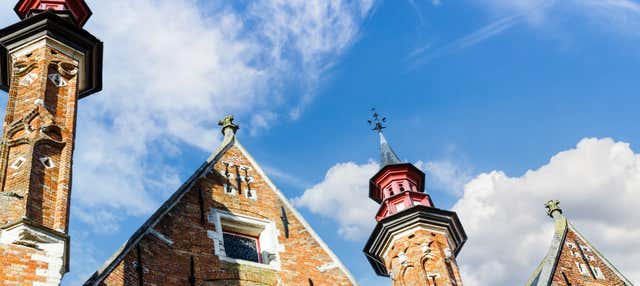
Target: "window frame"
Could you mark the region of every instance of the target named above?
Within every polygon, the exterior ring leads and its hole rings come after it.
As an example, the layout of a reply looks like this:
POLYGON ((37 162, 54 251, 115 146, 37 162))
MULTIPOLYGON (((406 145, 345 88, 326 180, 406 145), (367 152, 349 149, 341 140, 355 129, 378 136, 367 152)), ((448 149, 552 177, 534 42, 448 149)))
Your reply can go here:
POLYGON ((235 259, 253 262, 262 264, 263 262, 261 249, 260 245, 260 241, 259 237, 244 234, 232 231, 224 230, 224 227, 222 231, 223 237, 223 244, 224 242, 224 234, 226 234, 239 237, 252 239, 256 244, 257 258, 258 256, 258 262, 253 261, 235 257, 229 256, 226 250, 226 245, 225 248, 225 255, 230 258, 235 259))
POLYGON ((226 262, 246 265, 279 271, 281 267, 280 253, 286 250, 284 246, 279 240, 281 234, 274 221, 229 212, 229 211, 211 208, 208 217, 208 221, 216 226, 213 230, 207 230, 207 236, 213 240, 214 254, 221 260, 226 262), (230 233, 234 233, 255 238, 257 238, 260 249, 260 263, 247 260, 232 258, 226 255, 224 247, 224 232, 230 233))

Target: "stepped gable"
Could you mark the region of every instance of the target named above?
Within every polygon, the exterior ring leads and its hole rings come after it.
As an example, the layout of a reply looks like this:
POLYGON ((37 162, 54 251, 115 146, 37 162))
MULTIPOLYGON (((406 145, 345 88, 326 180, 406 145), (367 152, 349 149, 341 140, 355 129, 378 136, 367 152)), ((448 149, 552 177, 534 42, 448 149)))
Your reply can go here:
POLYGON ((619 271, 585 238, 563 214, 559 206, 559 201, 549 201, 546 205, 548 215, 554 219, 555 233, 549 251, 525 286, 571 285, 600 286, 632 286, 633 284, 619 271))
POLYGON ((238 126, 234 124, 231 116, 220 122, 225 136, 221 146, 134 234, 84 285, 257 285, 358 285, 347 269, 265 174, 261 168, 238 141, 235 135, 238 126))

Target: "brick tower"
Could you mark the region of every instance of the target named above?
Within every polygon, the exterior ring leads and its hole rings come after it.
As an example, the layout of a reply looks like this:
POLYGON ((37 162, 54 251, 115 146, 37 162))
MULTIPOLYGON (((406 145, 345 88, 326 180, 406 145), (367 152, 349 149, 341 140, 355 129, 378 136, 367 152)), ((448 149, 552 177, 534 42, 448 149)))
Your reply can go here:
POLYGON ((381 170, 371 178, 369 197, 381 205, 376 217, 377 224, 364 249, 365 254, 378 275, 391 277, 394 286, 430 286, 463 285, 455 258, 466 240, 466 235, 456 213, 436 208, 428 194, 424 193, 425 185, 425 174, 412 164, 401 162, 386 140, 382 132, 384 119, 380 120, 378 114, 374 112, 374 122, 370 121, 380 138, 381 160, 381 170))
POLYGON ((83 0, 21 0, 14 8, 22 21, 0 30, 0 88, 9 93, 0 149, 0 258, 0 285, 59 285, 64 273, 68 272, 69 248, 68 226, 77 100, 101 90, 102 43, 82 27, 92 13, 83 0))

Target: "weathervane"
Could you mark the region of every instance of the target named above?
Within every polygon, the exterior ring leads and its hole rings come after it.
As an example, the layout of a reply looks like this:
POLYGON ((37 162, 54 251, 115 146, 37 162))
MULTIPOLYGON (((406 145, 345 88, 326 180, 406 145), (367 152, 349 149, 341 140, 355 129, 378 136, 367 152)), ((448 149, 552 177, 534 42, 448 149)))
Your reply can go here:
POLYGON ((370 108, 373 113, 373 120, 368 120, 368 124, 373 127, 372 130, 377 132, 380 133, 383 131, 381 130, 387 128, 382 124, 387 122, 386 121, 386 117, 379 118, 381 116, 377 113, 375 108, 370 108))

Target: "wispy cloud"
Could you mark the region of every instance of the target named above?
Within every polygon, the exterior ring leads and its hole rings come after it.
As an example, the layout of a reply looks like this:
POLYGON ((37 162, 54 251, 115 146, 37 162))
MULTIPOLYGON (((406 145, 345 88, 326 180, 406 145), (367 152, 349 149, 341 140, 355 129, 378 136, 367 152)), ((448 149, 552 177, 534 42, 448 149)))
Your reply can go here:
POLYGON ((262 167, 265 171, 268 176, 285 184, 299 189, 305 189, 311 186, 312 184, 292 174, 292 172, 271 166, 262 164, 262 167))
POLYGON ((410 63, 410 68, 413 69, 441 56, 471 47, 498 35, 506 31, 520 23, 539 11, 552 5, 555 1, 543 1, 525 11, 512 15, 504 17, 490 23, 471 33, 434 49, 431 49, 426 46, 412 51, 407 58, 410 63))
MULTIPOLYGON (((630 35, 635 37, 640 36, 640 3, 636 0, 569 0, 565 1, 554 1, 553 9, 542 9, 529 14, 527 21, 532 27, 541 28, 547 27, 547 22, 566 23, 566 21, 556 21, 558 16, 566 20, 566 17, 573 17, 592 21, 598 25, 598 28, 610 28, 616 35, 630 35), (551 13, 554 11, 561 11, 561 13, 551 13)), ((546 0, 524 0, 520 1, 504 0, 473 0, 478 6, 486 8, 493 14, 499 14, 526 13, 546 0)), ((583 27, 586 25, 579 25, 583 27)))
MULTIPOLYGON (((340 57, 357 40, 361 23, 367 18, 374 4, 372 0, 264 0, 250 1, 241 9, 228 2, 212 5, 207 11, 197 5, 202 1, 150 0, 88 0, 95 14, 85 28, 105 42, 104 91, 81 101, 78 108, 77 145, 74 156, 72 223, 81 222, 93 228, 89 236, 117 231, 120 223, 147 215, 180 184, 184 171, 174 163, 180 160, 181 152, 206 151, 214 149, 221 139, 215 124, 216 120, 229 113, 235 114, 239 120, 254 125, 250 130, 253 134, 272 125, 278 116, 292 110, 299 116, 340 57)), ((5 26, 19 20, 12 13, 12 1, 3 1, 0 8, 0 26, 5 26)))

